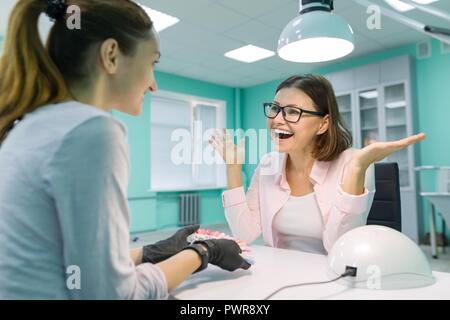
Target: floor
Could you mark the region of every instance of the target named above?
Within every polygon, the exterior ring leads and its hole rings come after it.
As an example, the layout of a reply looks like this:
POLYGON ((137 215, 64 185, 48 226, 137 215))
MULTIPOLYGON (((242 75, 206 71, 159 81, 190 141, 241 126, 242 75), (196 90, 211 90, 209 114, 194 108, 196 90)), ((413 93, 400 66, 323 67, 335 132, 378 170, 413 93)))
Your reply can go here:
MULTIPOLYGON (((450 247, 446 248, 444 252, 442 248, 439 248, 439 255, 438 259, 433 259, 431 256, 431 250, 430 246, 421 246, 421 248, 430 262, 433 271, 450 272, 450 247)), ((131 246, 133 247, 144 246, 142 245, 153 243, 159 240, 164 239, 171 236, 177 229, 166 229, 168 230, 163 230, 152 232, 141 233, 132 235, 132 239, 131 246)), ((220 224, 216 225, 201 226, 204 228, 212 230, 216 230, 227 234, 231 234, 231 232, 226 224, 220 224)), ((263 245, 261 237, 252 244, 263 245)))

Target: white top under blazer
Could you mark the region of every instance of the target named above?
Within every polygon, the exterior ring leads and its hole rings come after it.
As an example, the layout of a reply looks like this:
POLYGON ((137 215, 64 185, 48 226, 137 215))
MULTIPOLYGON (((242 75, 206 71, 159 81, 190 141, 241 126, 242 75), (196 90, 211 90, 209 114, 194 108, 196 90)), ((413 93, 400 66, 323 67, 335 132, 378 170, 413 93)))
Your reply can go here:
POLYGON ((293 249, 311 253, 326 254, 322 239, 324 225, 321 212, 314 192, 307 195, 298 197, 292 195, 284 206, 279 210, 274 219, 273 228, 280 234, 279 243, 279 247, 289 249, 293 249))

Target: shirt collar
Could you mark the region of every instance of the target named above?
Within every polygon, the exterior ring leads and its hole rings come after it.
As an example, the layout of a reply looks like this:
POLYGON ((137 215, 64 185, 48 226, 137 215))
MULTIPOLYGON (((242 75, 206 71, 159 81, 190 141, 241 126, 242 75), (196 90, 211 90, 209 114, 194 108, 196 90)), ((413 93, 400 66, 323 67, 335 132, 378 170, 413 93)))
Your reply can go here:
MULTIPOLYGON (((313 184, 317 184, 322 185, 326 178, 330 164, 330 161, 320 161, 316 160, 313 165, 310 175, 310 179, 313 184)), ((282 161, 280 161, 280 167, 275 181, 283 188, 289 190, 290 188, 286 176, 286 165, 288 157, 287 152, 282 155, 282 161)))

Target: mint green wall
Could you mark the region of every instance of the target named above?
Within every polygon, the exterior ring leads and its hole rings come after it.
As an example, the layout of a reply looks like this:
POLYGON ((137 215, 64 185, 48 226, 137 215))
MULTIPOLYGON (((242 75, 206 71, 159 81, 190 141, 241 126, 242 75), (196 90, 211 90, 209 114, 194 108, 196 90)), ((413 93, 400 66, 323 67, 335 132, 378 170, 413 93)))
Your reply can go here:
MULTIPOLYGON (((414 128, 416 132, 427 132, 427 140, 415 148, 417 165, 450 165, 450 129, 448 125, 450 117, 450 54, 441 54, 439 41, 432 41, 433 53, 431 58, 421 60, 416 58, 416 45, 408 45, 352 59, 342 62, 335 62, 328 66, 318 68, 312 73, 324 74, 368 64, 402 55, 410 55, 413 59, 413 69, 415 80, 412 84, 413 100, 414 128)), ((266 122, 262 112, 261 102, 272 100, 276 86, 284 79, 280 79, 248 88, 242 90, 242 107, 241 111, 242 125, 243 129, 254 128, 265 128, 266 122)), ((421 235, 428 231, 428 217, 420 214, 421 235)), ((251 177, 256 165, 246 165, 244 170, 247 177, 251 177)), ((431 186, 429 181, 420 181, 427 187, 431 186)), ((293 69, 293 74, 302 72, 301 67, 297 71, 293 69)), ((441 230, 440 225, 440 219, 438 219, 438 230, 441 230)))
MULTIPOLYGON (((142 113, 138 118, 115 112, 115 116, 124 122, 128 129, 130 152, 131 173, 128 191, 129 202, 132 218, 131 232, 137 232, 177 226, 178 216, 178 193, 149 193, 150 183, 150 107, 151 95, 147 94, 144 100, 142 113)), ((159 72, 157 72, 156 77, 159 89, 208 98, 227 101, 227 127, 231 128, 235 127, 235 99, 236 89, 159 72)), ((200 191, 201 201, 200 207, 202 224, 222 223, 225 221, 221 201, 221 190, 200 191)))
MULTIPOLYGON (((450 129, 449 125, 450 113, 450 54, 440 54, 440 45, 438 41, 433 41, 433 56, 429 59, 418 60, 416 66, 416 75, 417 109, 416 113, 418 118, 419 130, 427 133, 427 138, 426 142, 421 144, 420 151, 421 164, 426 165, 433 165, 450 166, 450 129)), ((430 180, 424 174, 420 180, 424 190, 434 190, 430 180)), ((422 221, 424 228, 424 233, 428 231, 428 214, 423 214, 422 221)), ((442 221, 438 216, 437 223, 437 228, 438 232, 442 232, 442 221)), ((421 207, 426 208, 426 204, 423 202, 421 207)), ((449 234, 448 227, 445 232, 449 234)))

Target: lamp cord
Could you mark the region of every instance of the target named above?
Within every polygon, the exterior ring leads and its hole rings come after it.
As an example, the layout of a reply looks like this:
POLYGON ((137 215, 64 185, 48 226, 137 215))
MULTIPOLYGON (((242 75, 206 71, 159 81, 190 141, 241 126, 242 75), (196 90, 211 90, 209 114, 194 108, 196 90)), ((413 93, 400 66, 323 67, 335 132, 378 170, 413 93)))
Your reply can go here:
POLYGON ((352 270, 348 270, 342 274, 338 277, 334 279, 328 281, 318 282, 302 283, 290 285, 285 286, 278 289, 266 297, 264 300, 268 300, 276 294, 283 290, 295 287, 313 285, 325 284, 334 282, 348 276, 354 276, 354 271, 352 270))

